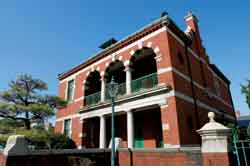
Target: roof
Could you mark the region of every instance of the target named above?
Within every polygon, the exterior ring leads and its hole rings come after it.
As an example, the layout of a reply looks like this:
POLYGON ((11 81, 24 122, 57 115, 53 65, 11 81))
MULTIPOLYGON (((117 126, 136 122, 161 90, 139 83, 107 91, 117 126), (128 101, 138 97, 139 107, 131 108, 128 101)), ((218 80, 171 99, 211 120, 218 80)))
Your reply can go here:
POLYGON ((164 26, 167 26, 172 28, 177 34, 180 38, 184 40, 184 41, 189 40, 187 36, 185 34, 167 15, 164 16, 156 20, 144 27, 114 44, 97 53, 96 55, 92 56, 88 59, 82 63, 74 67, 73 68, 58 75, 58 79, 61 80, 82 69, 99 60, 106 56, 111 54, 116 51, 137 40, 147 35, 152 32, 157 30, 164 26))
POLYGON ((245 115, 247 116, 241 116, 236 120, 249 120, 250 122, 250 115, 245 115))
POLYGON ((229 80, 219 69, 215 64, 210 64, 211 69, 222 79, 229 85, 230 85, 230 81, 229 80))

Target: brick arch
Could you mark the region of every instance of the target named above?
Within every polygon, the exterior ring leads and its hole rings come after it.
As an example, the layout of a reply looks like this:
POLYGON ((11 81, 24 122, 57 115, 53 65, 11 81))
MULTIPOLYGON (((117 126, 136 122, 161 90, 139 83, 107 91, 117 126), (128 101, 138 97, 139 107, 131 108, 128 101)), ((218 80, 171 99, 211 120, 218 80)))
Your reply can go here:
MULTIPOLYGON (((154 73, 157 73, 157 62, 155 58, 157 57, 157 55, 154 50, 153 47, 147 47, 145 46, 140 49, 138 49, 135 51, 130 52, 131 55, 132 53, 134 54, 130 56, 129 65, 129 66, 132 70, 132 79, 136 79, 140 77, 154 73)), ((158 50, 157 52, 159 52, 158 50)))
POLYGON ((106 67, 104 71, 104 77, 107 83, 108 82, 111 80, 111 76, 114 75, 116 81, 119 83, 125 82, 126 78, 125 71, 124 72, 125 68, 124 61, 120 60, 115 58, 114 60, 108 63, 110 65, 105 65, 106 67), (124 76, 125 77, 120 77, 120 76, 124 76))
POLYGON ((86 75, 86 79, 83 81, 84 85, 84 95, 87 96, 95 93, 101 91, 101 75, 99 71, 95 70, 92 71, 87 73, 86 75))

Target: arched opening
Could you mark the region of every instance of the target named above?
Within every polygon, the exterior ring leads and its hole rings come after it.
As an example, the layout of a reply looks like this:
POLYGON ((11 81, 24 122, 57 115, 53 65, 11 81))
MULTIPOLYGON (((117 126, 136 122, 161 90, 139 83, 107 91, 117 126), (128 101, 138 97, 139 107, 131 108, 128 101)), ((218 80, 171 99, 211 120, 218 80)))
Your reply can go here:
POLYGON ((86 106, 98 103, 99 102, 100 102, 101 81, 101 77, 99 72, 98 71, 94 71, 90 73, 86 80, 85 86, 85 90, 84 95, 85 93, 85 104, 86 106))
POLYGON ((118 95, 124 95, 126 92, 126 76, 125 67, 122 61, 116 60, 114 62, 110 63, 109 67, 107 68, 105 73, 106 87, 106 99, 108 99, 110 98, 108 92, 108 86, 111 81, 111 78, 114 77, 115 82, 119 84, 118 95))
POLYGON ((146 89, 151 88, 157 85, 158 84, 157 73, 157 66, 156 61, 155 59, 156 55, 153 50, 153 49, 145 47, 141 49, 136 51, 134 55, 131 58, 130 62, 130 66, 132 70, 132 91, 134 92, 139 91, 143 89, 146 89))

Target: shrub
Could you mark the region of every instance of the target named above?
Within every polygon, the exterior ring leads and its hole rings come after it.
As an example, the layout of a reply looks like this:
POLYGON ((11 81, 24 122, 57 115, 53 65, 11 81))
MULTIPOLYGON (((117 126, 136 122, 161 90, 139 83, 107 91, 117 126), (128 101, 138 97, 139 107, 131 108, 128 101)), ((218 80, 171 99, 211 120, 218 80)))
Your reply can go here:
POLYGON ((8 134, 7 134, 0 136, 0 146, 5 146, 6 143, 9 136, 12 135, 24 135, 26 138, 29 144, 32 149, 72 149, 76 148, 76 146, 73 140, 66 136, 61 134, 56 134, 52 131, 47 131, 44 129, 39 127, 37 128, 33 128, 29 130, 23 129, 19 129, 15 130, 15 132, 8 134))

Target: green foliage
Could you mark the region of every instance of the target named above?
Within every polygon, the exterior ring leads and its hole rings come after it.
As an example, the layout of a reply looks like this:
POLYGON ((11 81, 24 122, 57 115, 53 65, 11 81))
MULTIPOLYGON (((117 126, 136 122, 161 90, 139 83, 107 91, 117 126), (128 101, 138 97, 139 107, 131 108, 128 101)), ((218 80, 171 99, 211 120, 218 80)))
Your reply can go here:
POLYGON ((31 75, 25 74, 18 76, 16 80, 10 82, 9 87, 10 89, 0 94, 0 97, 7 101, 0 103, 0 117, 20 122, 21 121, 25 125, 26 129, 30 129, 31 122, 38 122, 43 121, 48 118, 54 115, 55 108, 62 107, 66 106, 67 102, 63 100, 56 96, 41 95, 43 90, 47 90, 47 84, 41 80, 33 78, 31 75))
POLYGON ((245 85, 241 85, 241 93, 245 95, 246 102, 249 108, 250 108, 250 80, 247 80, 247 83, 245 85))
POLYGON ((66 165, 71 166, 95 166, 95 162, 90 160, 89 158, 79 157, 75 157, 69 156, 68 159, 68 164, 66 165))
POLYGON ((2 134, 13 132, 16 128, 24 126, 22 124, 22 123, 15 121, 11 119, 3 119, 1 120, 0 121, 0 130, 2 134))
POLYGON ((76 148, 76 146, 73 140, 72 140, 66 136, 61 134, 57 134, 52 131, 48 131, 44 129, 41 127, 36 127, 29 130, 23 129, 18 129, 11 133, 4 135, 0 136, 0 145, 5 145, 9 136, 14 135, 24 135, 29 143, 33 149, 72 149, 76 148))

